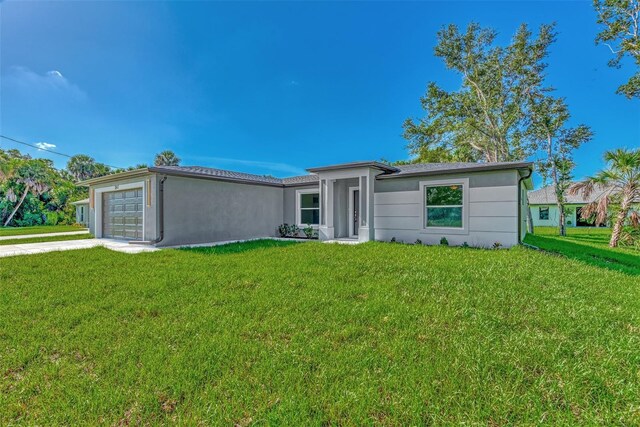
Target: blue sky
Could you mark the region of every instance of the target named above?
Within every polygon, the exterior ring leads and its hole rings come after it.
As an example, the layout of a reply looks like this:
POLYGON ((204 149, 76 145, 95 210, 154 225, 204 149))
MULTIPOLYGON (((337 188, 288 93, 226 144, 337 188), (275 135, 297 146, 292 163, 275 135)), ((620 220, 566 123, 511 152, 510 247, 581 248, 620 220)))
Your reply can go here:
MULTIPOLYGON (((308 167, 357 160, 407 158, 406 141, 401 137, 403 120, 422 115, 419 99, 429 81, 436 81, 447 89, 455 89, 460 81, 432 55, 438 29, 451 22, 464 26, 471 21, 496 28, 505 43, 522 21, 534 26, 555 21, 559 35, 549 58, 548 81, 569 104, 575 122, 591 126, 597 136, 577 153, 577 178, 599 169, 604 150, 620 146, 640 146, 640 100, 628 101, 614 91, 633 71, 629 63, 620 70, 608 68, 609 49, 593 44, 597 29, 591 2, 319 2, 64 2, 5 2, 1 4, 0 55, 0 127, 1 133, 31 143, 44 142, 67 154, 86 153, 107 164, 121 166, 152 162, 155 152, 172 148, 183 160, 183 164, 209 166, 277 176, 300 174, 308 167)), ((18 148, 40 157, 49 155, 2 140, 1 148, 18 148)), ((63 167, 67 159, 51 155, 57 166, 63 167)))

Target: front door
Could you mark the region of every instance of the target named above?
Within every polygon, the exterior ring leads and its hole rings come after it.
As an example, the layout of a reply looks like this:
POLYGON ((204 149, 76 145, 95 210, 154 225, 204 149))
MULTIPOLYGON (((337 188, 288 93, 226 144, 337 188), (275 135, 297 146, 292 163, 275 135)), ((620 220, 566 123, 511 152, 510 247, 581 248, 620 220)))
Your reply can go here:
POLYGON ((358 236, 359 220, 359 190, 352 190, 352 204, 353 208, 352 210, 353 214, 352 221, 352 236, 358 236))

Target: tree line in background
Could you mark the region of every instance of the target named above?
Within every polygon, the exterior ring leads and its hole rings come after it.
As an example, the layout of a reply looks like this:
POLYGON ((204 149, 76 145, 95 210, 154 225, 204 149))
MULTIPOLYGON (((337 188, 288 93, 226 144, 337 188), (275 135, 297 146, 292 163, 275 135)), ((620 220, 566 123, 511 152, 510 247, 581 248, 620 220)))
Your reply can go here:
MULTIPOLYGON (((124 169, 116 169, 95 161, 92 157, 81 154, 73 156, 68 161, 65 169, 57 170, 50 159, 34 158, 15 149, 4 150, 0 148, 0 226, 21 226, 71 224, 75 223, 75 209, 72 203, 88 197, 87 187, 79 186, 77 182, 110 174, 149 167, 144 163, 124 169)), ((154 161, 154 166, 179 166, 180 160, 172 151, 166 150, 157 154, 154 161)))
MULTIPOLYGON (((569 126, 571 115, 565 99, 554 95, 554 89, 546 83, 547 56, 557 36, 553 25, 541 25, 536 35, 523 23, 506 46, 497 45, 497 31, 472 22, 464 31, 452 24, 439 31, 434 54, 443 61, 446 67, 460 77, 460 88, 449 92, 433 82, 429 82, 425 95, 420 99, 425 115, 418 119, 408 118, 402 127, 412 159, 406 163, 441 162, 492 162, 521 161, 535 155, 538 159, 537 168, 545 183, 554 186, 559 213, 559 234, 565 236, 566 194, 581 192, 587 196, 593 193, 593 184, 604 185, 613 191, 605 191, 596 202, 600 208, 593 206, 582 211, 585 217, 593 217, 599 222, 611 221, 615 226, 610 245, 616 247, 626 225, 637 228, 637 216, 629 215, 631 200, 640 200, 640 186, 637 169, 638 150, 619 149, 605 153, 608 168, 578 185, 573 185, 574 151, 593 137, 593 131, 586 125, 569 126), (609 213, 601 213, 606 204, 609 213)), ((619 68, 627 56, 640 68, 640 2, 636 0, 594 0, 594 6, 601 29, 595 42, 606 44, 614 55, 608 65, 619 68)), ((636 73, 616 91, 630 99, 640 98, 640 71, 636 73)))

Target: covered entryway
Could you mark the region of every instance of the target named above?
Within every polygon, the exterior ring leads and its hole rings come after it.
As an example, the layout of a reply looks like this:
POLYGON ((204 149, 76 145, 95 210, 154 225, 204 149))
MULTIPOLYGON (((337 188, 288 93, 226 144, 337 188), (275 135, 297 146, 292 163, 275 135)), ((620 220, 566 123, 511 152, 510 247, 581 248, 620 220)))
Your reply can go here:
POLYGON ((129 190, 106 192, 102 194, 102 237, 111 238, 133 240, 143 240, 143 188, 127 189, 129 190))

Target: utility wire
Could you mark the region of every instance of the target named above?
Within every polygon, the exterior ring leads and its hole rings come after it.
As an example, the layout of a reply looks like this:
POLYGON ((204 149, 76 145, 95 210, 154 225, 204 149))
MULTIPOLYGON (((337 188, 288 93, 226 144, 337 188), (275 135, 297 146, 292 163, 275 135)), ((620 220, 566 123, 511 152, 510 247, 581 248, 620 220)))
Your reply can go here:
MULTIPOLYGON (((12 141, 16 143, 31 147, 41 151, 45 151, 54 154, 70 158, 74 156, 70 155, 45 148, 39 147, 39 146, 28 143, 14 139, 15 138, 8 137, 4 135, 0 135, 0 139, 1 138, 12 141)), ((125 169, 123 168, 122 168, 102 163, 106 166, 110 168, 117 169, 125 169)))

